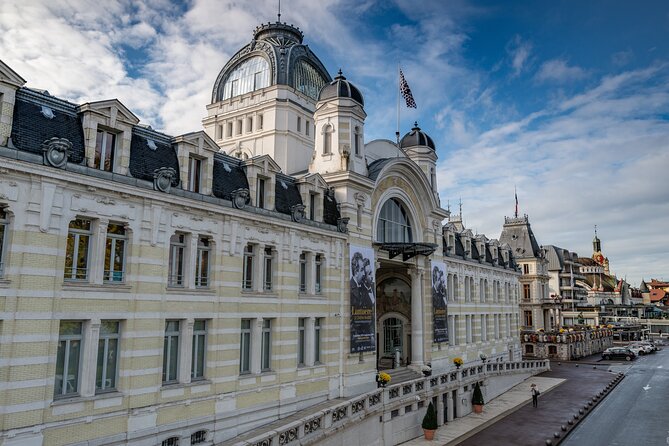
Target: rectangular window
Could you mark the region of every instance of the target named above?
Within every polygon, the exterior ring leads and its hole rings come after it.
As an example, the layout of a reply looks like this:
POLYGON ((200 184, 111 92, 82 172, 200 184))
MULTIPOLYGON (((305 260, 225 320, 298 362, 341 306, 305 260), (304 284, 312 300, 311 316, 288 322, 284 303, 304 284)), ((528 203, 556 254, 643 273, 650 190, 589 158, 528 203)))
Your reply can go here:
POLYGON ((322 290, 322 257, 319 253, 315 257, 315 292, 319 294, 322 290))
POLYGON ((240 118, 238 121, 237 119, 237 135, 241 135, 243 131, 243 122, 240 118))
POLYGON ((263 115, 261 114, 259 115, 258 116, 258 122, 257 124, 258 130, 262 130, 263 128, 263 115))
POLYGON ((4 257, 5 259, 4 251, 5 253, 6 236, 8 224, 8 220, 7 215, 4 209, 0 208, 0 278, 4 277, 4 257))
POLYGON ((314 337, 314 363, 317 364, 321 362, 321 340, 322 318, 315 318, 314 337))
POLYGON ((297 132, 301 132, 301 117, 298 116, 297 119, 297 123, 296 128, 297 132))
POLYGON ((307 272, 306 253, 301 253, 299 259, 299 291, 303 293, 307 292, 307 272))
POLYGON ((265 179, 261 178, 258 178, 257 183, 257 194, 256 201, 257 207, 262 208, 266 207, 265 206, 265 179))
POLYGON ((205 377, 206 353, 206 320, 195 320, 193 328, 192 350, 191 373, 191 377, 193 380, 202 379, 205 377))
POLYGON ((533 322, 532 313, 531 311, 524 311, 524 318, 525 326, 527 327, 531 327, 533 326, 533 322))
POLYGON ((302 366, 305 365, 305 353, 306 343, 305 328, 305 324, 306 318, 299 318, 298 321, 298 366, 302 366))
POLYGON ((188 183, 188 190, 193 192, 200 193, 201 189, 202 169, 202 159, 191 156, 189 158, 188 183))
POLYGON ((250 373, 251 369, 251 319, 242 319, 241 324, 240 352, 240 373, 250 373))
POLYGON ((97 130, 97 134, 95 151, 94 166, 97 169, 112 172, 113 170, 114 161, 115 139, 116 135, 112 133, 102 130, 97 130))
POLYGON ((100 327, 100 332, 98 346, 96 380, 96 393, 114 390, 117 384, 117 373, 119 345, 119 321, 106 321, 102 320, 100 327))
POLYGON ((310 134, 310 125, 311 125, 309 120, 306 120, 305 123, 305 132, 306 136, 309 136, 310 134))
POLYGON ((309 199, 309 219, 313 221, 315 220, 316 212, 316 194, 310 194, 309 199))
POLYGON ((198 239, 196 263, 195 286, 204 288, 209 286, 209 259, 211 248, 211 241, 207 237, 201 236, 198 239))
POLYGON ((358 130, 356 127, 356 132, 354 135, 354 154, 359 156, 360 154, 360 135, 358 134, 358 130))
POLYGON ((271 291, 273 286, 273 271, 272 266, 273 258, 272 247, 266 247, 264 251, 264 280, 263 289, 266 291, 271 291))
POLYGON ((125 249, 127 241, 126 230, 123 224, 110 223, 107 228, 107 234, 105 250, 104 281, 109 282, 124 282, 125 249))
POLYGON ((185 234, 176 233, 170 238, 170 253, 168 279, 168 286, 184 286, 184 267, 186 240, 185 234))
POLYGON ((88 275, 89 247, 92 233, 91 227, 92 223, 90 220, 78 218, 70 222, 69 227, 66 252, 64 275, 64 279, 69 280, 88 280, 88 275))
POLYGON ((253 131, 253 117, 247 117, 246 122, 246 132, 249 133, 253 131))
POLYGON ((529 274, 529 266, 528 264, 524 264, 523 267, 523 273, 525 274, 529 274))
POLYGON ((262 326, 262 332, 261 355, 261 371, 267 371, 271 370, 271 319, 263 319, 262 326))
POLYGON ((227 130, 226 135, 228 138, 232 137, 233 133, 233 124, 232 122, 228 122, 227 125, 227 130))
POLYGON ((531 299, 530 286, 530 284, 523 284, 523 287, 524 299, 528 300, 531 299))
POLYGON ((177 382, 178 378, 179 354, 180 320, 167 320, 165 326, 163 361, 162 382, 165 384, 177 382))
POLYGON ((60 397, 79 394, 79 373, 82 351, 82 335, 83 323, 78 321, 60 321, 59 338, 57 356, 55 382, 54 397, 60 397))
POLYGON ((254 249, 253 245, 249 244, 244 248, 243 266, 242 289, 249 290, 253 289, 253 280, 254 258, 254 249))
POLYGON ((221 125, 217 125, 216 128, 216 139, 222 139, 223 131, 223 126, 221 125))
POLYGON ((237 79, 230 81, 230 97, 234 97, 234 96, 238 95, 239 87, 239 82, 237 79))
POLYGON ((254 73, 254 79, 253 90, 255 90, 259 89, 263 85, 262 78, 263 73, 261 72, 256 72, 258 73, 254 73))

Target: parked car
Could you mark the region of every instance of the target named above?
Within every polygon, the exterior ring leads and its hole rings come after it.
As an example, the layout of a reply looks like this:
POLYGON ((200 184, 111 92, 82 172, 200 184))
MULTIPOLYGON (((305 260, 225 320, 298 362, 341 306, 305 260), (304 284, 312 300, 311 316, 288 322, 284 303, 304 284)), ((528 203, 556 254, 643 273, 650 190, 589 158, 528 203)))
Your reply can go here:
POLYGON ((635 343, 630 343, 626 348, 632 351, 636 356, 644 355, 646 352, 642 346, 635 343))
POLYGON ((634 359, 636 355, 633 351, 628 348, 624 347, 611 347, 607 349, 602 353, 602 357, 604 360, 615 359, 625 359, 626 361, 630 361, 634 359))
POLYGON ((637 341, 632 343, 632 345, 642 347, 645 353, 652 353, 656 351, 657 349, 653 343, 649 341, 637 341))

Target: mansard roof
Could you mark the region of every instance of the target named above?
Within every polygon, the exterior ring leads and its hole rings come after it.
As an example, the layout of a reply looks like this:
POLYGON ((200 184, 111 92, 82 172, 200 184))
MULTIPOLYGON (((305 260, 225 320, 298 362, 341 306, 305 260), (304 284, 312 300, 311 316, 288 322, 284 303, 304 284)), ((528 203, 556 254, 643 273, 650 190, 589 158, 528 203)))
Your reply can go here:
POLYGON ((166 135, 153 131, 139 127, 133 127, 131 144, 129 169, 132 176, 136 178, 148 181, 153 181, 155 170, 162 168, 173 168, 177 174, 172 180, 172 187, 178 186, 179 182, 179 165, 175 149, 172 144, 170 138, 166 135))
POLYGON ((530 225, 527 215, 513 218, 506 217, 502 232, 499 239, 503 243, 508 243, 511 248, 516 258, 540 258, 542 254, 539 244, 537 242, 530 225))
POLYGON ((279 212, 285 214, 290 215, 292 206, 303 204, 300 192, 297 186, 295 179, 286 175, 279 173, 276 174, 275 195, 275 209, 279 212))
POLYGON ((83 162, 85 157, 84 136, 82 126, 74 104, 54 98, 47 93, 25 88, 21 88, 17 91, 14 109, 14 117, 11 135, 11 141, 18 150, 42 154, 41 144, 54 137, 68 139, 72 144, 70 159, 72 163, 78 164, 83 162))
POLYGON ((216 197, 228 200, 232 200, 232 192, 241 189, 249 189, 248 180, 240 159, 218 152, 214 156, 212 192, 216 197))

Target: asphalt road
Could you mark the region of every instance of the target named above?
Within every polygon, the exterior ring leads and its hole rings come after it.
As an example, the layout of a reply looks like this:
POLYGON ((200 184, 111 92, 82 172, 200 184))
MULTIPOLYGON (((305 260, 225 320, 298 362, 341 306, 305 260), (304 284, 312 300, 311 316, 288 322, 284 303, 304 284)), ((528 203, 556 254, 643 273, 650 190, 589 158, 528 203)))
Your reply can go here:
POLYGON ((568 436, 561 444, 567 446, 622 446, 669 445, 669 412, 667 402, 669 395, 669 346, 665 345, 661 351, 639 357, 630 364, 621 363, 610 365, 610 371, 624 371, 626 376, 621 382, 568 436))

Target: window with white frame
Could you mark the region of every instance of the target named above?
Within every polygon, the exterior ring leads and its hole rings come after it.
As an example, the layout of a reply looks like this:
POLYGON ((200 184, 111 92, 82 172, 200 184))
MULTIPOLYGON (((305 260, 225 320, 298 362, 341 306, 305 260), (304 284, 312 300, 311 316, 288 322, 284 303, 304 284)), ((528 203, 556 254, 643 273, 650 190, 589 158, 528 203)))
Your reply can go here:
POLYGON ((182 233, 175 233, 170 239, 170 252, 168 274, 168 286, 179 287, 184 286, 185 257, 186 241, 186 235, 182 233))
POLYGON ((191 155, 189 157, 188 180, 187 190, 198 193, 201 192, 202 183, 203 160, 197 157, 191 155))
POLYGON ((198 240, 196 262, 195 285, 197 287, 205 288, 209 286, 210 255, 211 249, 211 240, 207 237, 199 235, 198 240))
POLYGON ((272 342, 271 327, 272 323, 271 319, 263 319, 262 323, 261 352, 261 371, 270 371, 272 365, 271 361, 272 349, 272 342))
POLYGON ((60 321, 59 338, 56 362, 56 367, 54 397, 65 397, 78 394, 80 382, 80 368, 82 352, 83 326, 83 322, 79 321, 60 321))
POLYGON ((243 260, 242 288, 245 290, 253 290, 254 261, 254 246, 251 244, 247 244, 244 249, 243 260))
POLYGON ((205 375, 206 361, 206 320, 195 320, 193 327, 192 352, 191 371, 191 380, 204 379, 205 375))
POLYGON ((383 205, 380 212, 377 223, 377 241, 382 242, 412 242, 412 230, 411 223, 409 219, 409 215, 402 203, 397 198, 390 198, 383 205))
POLYGON ((297 358, 298 366, 305 366, 306 339, 306 318, 298 318, 298 353, 297 358))
POLYGON ((165 325, 163 359, 162 380, 163 384, 174 383, 178 381, 179 357, 180 322, 177 320, 166 320, 165 325))
POLYGON ((77 218, 70 222, 69 226, 66 251, 64 275, 64 280, 87 280, 89 268, 89 256, 90 244, 92 233, 92 221, 84 218, 77 218))
POLYGON ((321 293, 322 289, 322 273, 323 269, 322 266, 323 262, 323 258, 321 254, 317 254, 315 257, 315 276, 314 280, 315 286, 315 293, 321 293))
POLYGON ((332 153, 332 136, 333 130, 332 126, 328 124, 323 127, 323 155, 327 155, 332 153))
POLYGON ((300 254, 299 261, 299 291, 304 294, 307 290, 307 256, 304 252, 300 254))
POLYGON ((5 258, 5 254, 7 239, 7 235, 9 223, 7 214, 4 208, 0 208, 0 278, 4 277, 5 258))
POLYGON ((96 393, 105 392, 115 390, 117 385, 117 374, 119 349, 120 327, 119 321, 102 320, 100 326, 97 357, 96 382, 96 393))
POLYGON ((241 322, 240 351, 240 373, 251 373, 251 346, 252 336, 251 319, 242 319, 241 322))
POLYGON ((102 170, 112 172, 114 165, 114 155, 116 143, 116 134, 98 128, 97 132, 95 152, 94 163, 94 168, 102 170))
POLYGON ((103 280, 106 282, 123 282, 125 279, 125 259, 127 238, 125 225, 116 223, 109 223, 107 229, 105 252, 103 280))
POLYGON ((264 279, 263 286, 264 291, 271 291, 273 288, 273 252, 272 247, 265 247, 264 252, 264 268, 263 275, 264 279))
POLYGON ((321 363, 321 349, 322 351, 321 344, 322 334, 323 318, 316 318, 314 328, 314 363, 316 364, 321 363))

